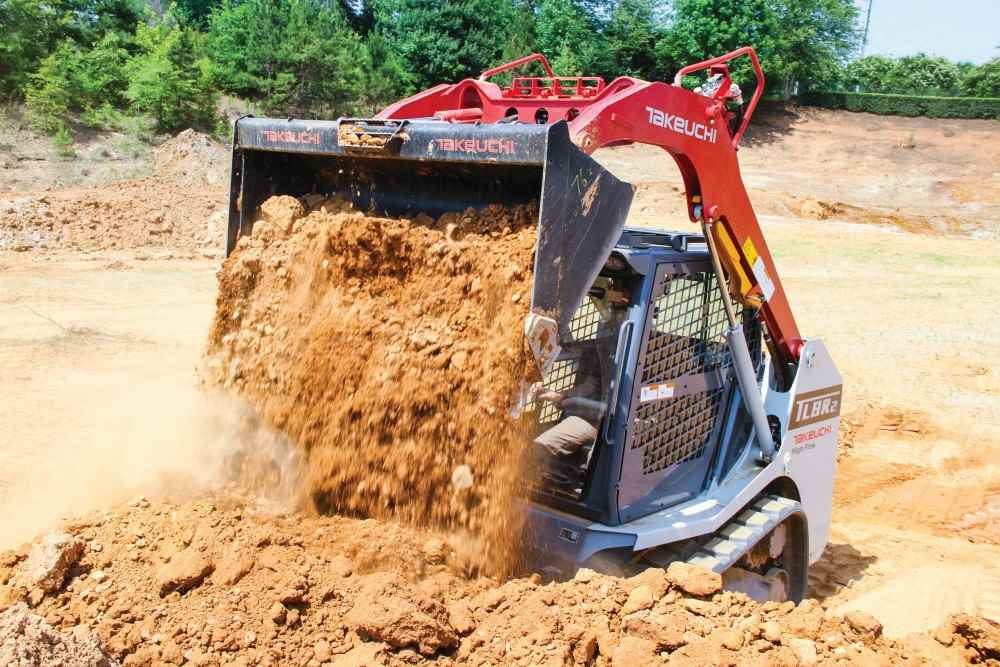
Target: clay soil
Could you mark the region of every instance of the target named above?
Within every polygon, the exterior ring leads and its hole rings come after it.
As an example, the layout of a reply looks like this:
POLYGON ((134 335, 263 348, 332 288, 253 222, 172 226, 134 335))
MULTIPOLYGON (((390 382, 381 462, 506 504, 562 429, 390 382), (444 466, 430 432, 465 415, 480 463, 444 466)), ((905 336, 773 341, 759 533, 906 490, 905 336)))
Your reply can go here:
POLYGON ((386 518, 470 532, 470 555, 479 565, 506 570, 513 564, 517 523, 511 495, 521 488, 522 427, 510 415, 517 393, 533 368, 520 335, 530 298, 537 207, 471 209, 462 214, 399 220, 363 215, 339 200, 313 200, 310 212, 298 200, 285 196, 265 201, 251 237, 244 237, 223 266, 209 345, 210 381, 249 399, 270 426, 285 433, 303 448, 308 459, 306 489, 317 511, 386 518))
MULTIPOLYGON (((907 120, 806 110, 768 116, 740 154, 745 175, 802 331, 824 339, 844 375, 845 403, 831 542, 810 579, 810 600, 797 608, 755 605, 735 594, 693 594, 658 570, 632 581, 584 573, 568 583, 471 575, 461 515, 439 516, 422 529, 369 506, 350 508, 351 495, 328 494, 347 516, 312 516, 295 490, 322 488, 294 440, 310 435, 296 422, 287 389, 296 367, 280 352, 294 343, 275 338, 290 309, 341 268, 322 268, 322 247, 288 238, 253 239, 247 258, 266 249, 262 286, 222 294, 223 305, 268 303, 277 307, 213 324, 218 262, 200 257, 201 242, 148 241, 149 210, 171 210, 204 194, 208 218, 225 209, 225 191, 196 171, 150 183, 132 217, 124 207, 115 216, 126 228, 115 248, 98 241, 75 250, 48 243, 0 253, 0 403, 9 407, 0 444, 0 544, 0 608, 22 601, 57 633, 89 632, 115 660, 131 664, 876 664, 960 664, 1000 660, 995 621, 1000 620, 1000 474, 1000 382, 995 365, 1000 343, 990 318, 1000 293, 1000 255, 989 242, 999 230, 996 122, 907 120), (86 545, 59 589, 47 594, 22 583, 32 536, 60 526, 86 545), (215 357, 231 359, 246 316, 251 318, 283 373, 274 381, 263 364, 249 364, 241 380, 202 362, 207 331, 213 329, 215 357), (229 395, 197 387, 206 372, 232 387, 229 395), (235 392, 262 406, 262 422, 235 392)), ((677 172, 661 152, 630 147, 600 153, 597 158, 641 186, 631 223, 679 228, 677 172)), ((0 209, 21 196, 66 197, 66 204, 121 196, 123 185, 2 197, 0 209)), ((449 230, 411 221, 415 259, 449 230)), ((453 490, 451 475, 462 460, 455 449, 432 488, 453 490)), ((304 332, 325 334, 332 318, 303 318, 304 332)), ((443 343, 453 322, 432 317, 428 325, 443 343)), ((23 219, 0 211, 0 229, 25 229, 23 219)), ((369 296, 359 283, 350 305, 367 309, 369 296)), ((378 321, 378 344, 393 340, 390 322, 378 321)), ((316 291, 328 305, 339 303, 330 289, 316 291)), ((223 226, 203 224, 220 245, 223 226)), ((234 275, 235 259, 223 269, 223 284, 234 275)), ((319 428, 338 427, 333 411, 319 428)), ((438 287, 451 295, 455 275, 438 287)))

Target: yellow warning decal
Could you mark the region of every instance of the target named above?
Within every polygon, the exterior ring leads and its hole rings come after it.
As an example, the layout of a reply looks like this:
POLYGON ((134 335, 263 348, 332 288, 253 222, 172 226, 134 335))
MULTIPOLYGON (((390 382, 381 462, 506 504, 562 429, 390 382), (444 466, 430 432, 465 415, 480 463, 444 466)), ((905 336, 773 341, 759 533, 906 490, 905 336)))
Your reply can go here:
POLYGON ((759 256, 751 237, 747 237, 742 246, 743 253, 749 265, 753 266, 759 256))

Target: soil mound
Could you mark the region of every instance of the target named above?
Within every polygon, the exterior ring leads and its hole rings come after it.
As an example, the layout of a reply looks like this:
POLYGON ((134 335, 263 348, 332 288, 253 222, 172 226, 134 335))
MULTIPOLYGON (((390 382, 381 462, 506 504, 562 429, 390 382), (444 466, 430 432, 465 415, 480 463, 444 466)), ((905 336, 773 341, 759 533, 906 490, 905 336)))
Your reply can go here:
MULTIPOLYGON (((543 583, 537 576, 503 582, 456 575, 450 561, 460 556, 446 538, 390 522, 332 517, 276 516, 259 513, 252 503, 220 498, 175 505, 141 501, 73 521, 61 528, 87 548, 57 591, 21 588, 30 547, 0 554, 0 609, 13 605, 0 619, 25 618, 24 600, 33 606, 29 624, 48 623, 61 636, 95 634, 112 658, 126 665, 586 665, 912 665, 997 664, 1000 626, 980 618, 956 615, 934 632, 901 640, 885 639, 878 619, 859 611, 839 617, 816 602, 756 604, 739 593, 711 591, 696 596, 676 574, 653 568, 627 580, 582 569, 572 581, 543 583), (164 589, 167 580, 184 585, 164 589)), ((0 647, 27 633, 9 630, 10 621, 0 620, 0 647)), ((64 660, 65 665, 102 664, 64 660)))
POLYGON ((38 615, 32 614, 23 602, 12 606, 0 615, 0 664, 9 667, 118 667, 119 663, 106 654, 101 643, 86 629, 78 627, 65 632, 59 632, 38 615))
POLYGON ((193 191, 189 183, 171 179, 150 178, 117 182, 100 187, 68 189, 0 198, 0 251, 130 251, 139 259, 156 257, 169 258, 221 257, 224 245, 225 225, 225 187, 208 185, 193 191))
POLYGON ((509 563, 517 527, 509 508, 509 495, 521 482, 517 464, 524 439, 509 411, 531 364, 522 343, 522 324, 529 305, 537 210, 533 205, 510 209, 497 206, 434 218, 392 219, 361 214, 340 200, 312 201, 310 213, 299 200, 284 196, 265 201, 251 237, 243 237, 221 271, 216 315, 209 340, 215 369, 212 380, 247 397, 269 424, 283 431, 308 452, 308 489, 318 511, 393 518, 469 532, 480 540, 472 551, 480 565, 509 563))
POLYGON ((188 128, 171 138, 154 149, 154 165, 156 173, 160 176, 185 180, 192 184, 224 185, 228 181, 230 169, 230 154, 224 146, 207 135, 188 128))

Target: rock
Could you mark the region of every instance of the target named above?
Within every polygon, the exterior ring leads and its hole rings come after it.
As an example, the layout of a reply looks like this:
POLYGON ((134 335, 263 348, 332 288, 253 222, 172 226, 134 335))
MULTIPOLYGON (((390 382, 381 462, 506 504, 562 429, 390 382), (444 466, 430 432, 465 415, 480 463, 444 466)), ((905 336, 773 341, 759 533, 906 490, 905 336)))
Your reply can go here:
POLYGON ((671 651, 684 645, 688 642, 684 635, 688 628, 686 614, 677 610, 672 610, 665 614, 656 614, 655 611, 645 617, 637 615, 627 618, 623 624, 624 633, 653 641, 658 651, 671 651))
POLYGON ((46 592, 55 592, 61 588, 69 570, 83 555, 84 543, 71 535, 59 532, 45 534, 40 542, 34 545, 22 567, 21 575, 27 587, 36 587, 46 592))
POLYGON ((933 638, 939 643, 944 646, 951 646, 954 640, 953 629, 950 624, 945 624, 936 629, 933 634, 933 638))
POLYGON ((621 640, 612 655, 611 664, 615 667, 649 667, 662 664, 656 649, 656 644, 650 640, 626 635, 621 640))
POLYGON ((422 655, 428 656, 459 646, 459 635, 450 623, 448 610, 438 602, 424 595, 392 574, 381 573, 368 576, 354 600, 354 606, 344 618, 344 623, 363 637, 375 639, 398 649, 416 647, 422 655))
POLYGON ((581 568, 574 574, 574 580, 578 582, 585 583, 592 581, 597 573, 593 570, 586 568, 581 568))
POLYGON ((672 584, 688 594, 700 596, 706 596, 718 592, 722 587, 722 576, 706 568, 678 561, 669 564, 667 571, 667 577, 672 584))
POLYGON ((572 653, 574 664, 581 665, 591 665, 597 653, 598 645, 598 639, 596 633, 592 630, 587 630, 576 643, 573 648, 572 653))
POLYGON ((196 549, 188 548, 177 554, 157 572, 156 579, 160 596, 163 597, 174 591, 182 593, 201 584, 204 579, 213 571, 214 565, 206 556, 196 549))
POLYGON ((722 631, 720 639, 722 646, 733 651, 739 651, 742 647, 744 643, 743 633, 732 629, 722 631))
POLYGON ((717 610, 715 606, 710 602, 702 600, 690 599, 684 599, 681 603, 686 610, 697 615, 707 617, 713 616, 717 610))
POLYGON ((268 616, 275 624, 280 625, 284 624, 287 618, 287 608, 280 602, 275 602, 270 609, 268 613, 268 616))
POLYGON ((98 569, 90 572, 89 576, 94 582, 101 583, 107 579, 107 574, 103 571, 98 569))
POLYGON ((324 663, 330 661, 332 654, 330 643, 324 640, 319 640, 314 646, 314 658, 321 663, 324 663))
POLYGON ((654 599, 650 587, 646 585, 641 585, 632 590, 627 599, 622 609, 622 614, 627 615, 642 610, 648 609, 652 607, 654 603, 654 599))
POLYGON ((230 553, 220 561, 212 576, 213 582, 227 586, 231 586, 236 584, 253 569, 255 562, 253 557, 250 553, 244 552, 230 553))
POLYGON ((351 650, 336 658, 332 663, 333 667, 371 667, 385 664, 382 655, 385 650, 385 645, 378 643, 363 643, 356 646, 351 650))
POLYGON ((629 578, 624 582, 626 589, 630 590, 638 586, 646 585, 652 593, 654 599, 658 600, 666 594, 670 587, 670 583, 664 570, 660 568, 651 567, 644 570, 638 574, 629 578))
POLYGON ((781 625, 791 635, 814 640, 819 636, 824 616, 824 611, 817 601, 813 599, 806 599, 797 607, 783 618, 781 620, 781 625))
POLYGON ((451 477, 451 481, 453 488, 457 491, 461 491, 472 487, 474 483, 474 478, 471 468, 467 465, 458 465, 454 470, 451 477))
POLYGON ((978 662, 987 664, 1000 663, 1000 625, 984 618, 963 614, 955 614, 948 620, 954 629, 954 634, 964 639, 970 649, 978 653, 978 662))
POLYGON ((873 616, 866 612, 858 610, 853 610, 848 612, 844 615, 844 619, 851 628, 856 632, 860 634, 867 634, 874 637, 881 634, 882 624, 873 616))
POLYGON ((118 667, 119 663, 109 656, 99 639, 79 625, 70 632, 59 632, 42 618, 30 612, 24 603, 18 603, 0 614, 0 665, 15 667, 65 667, 77 665, 91 667, 118 667))
POLYGON ((451 358, 450 363, 452 367, 458 370, 463 370, 467 364, 468 358, 468 353, 460 350, 454 353, 451 358))
POLYGON ((294 222, 305 215, 305 207, 295 198, 285 195, 269 198, 260 206, 261 217, 268 222, 276 233, 282 237, 286 236, 291 232, 294 222))
POLYGON ((466 603, 461 601, 448 606, 449 621, 454 629, 461 635, 466 635, 472 632, 475 628, 475 622, 471 611, 466 603))
POLYGON ((799 660, 799 664, 803 667, 811 667, 817 663, 818 659, 816 645, 812 640, 801 638, 793 638, 787 643, 799 660))
POLYGON ((780 642, 782 634, 781 629, 777 622, 773 621, 767 621, 761 624, 761 629, 763 638, 768 641, 775 644, 780 642))

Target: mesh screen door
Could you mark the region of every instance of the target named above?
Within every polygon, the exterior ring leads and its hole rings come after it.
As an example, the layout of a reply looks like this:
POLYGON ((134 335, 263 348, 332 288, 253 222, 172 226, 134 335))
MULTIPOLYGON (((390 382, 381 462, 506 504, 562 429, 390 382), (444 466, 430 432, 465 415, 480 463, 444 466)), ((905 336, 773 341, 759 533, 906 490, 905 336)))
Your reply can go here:
POLYGON ((630 505, 653 491, 679 501, 697 492, 703 483, 729 392, 728 370, 731 360, 723 335, 726 326, 725 309, 708 263, 692 265, 663 265, 659 267, 640 349, 629 430, 624 457, 619 502, 620 506, 630 505))

